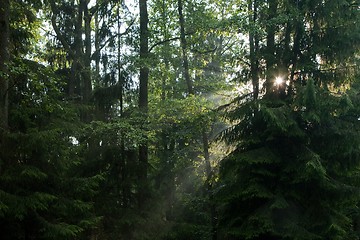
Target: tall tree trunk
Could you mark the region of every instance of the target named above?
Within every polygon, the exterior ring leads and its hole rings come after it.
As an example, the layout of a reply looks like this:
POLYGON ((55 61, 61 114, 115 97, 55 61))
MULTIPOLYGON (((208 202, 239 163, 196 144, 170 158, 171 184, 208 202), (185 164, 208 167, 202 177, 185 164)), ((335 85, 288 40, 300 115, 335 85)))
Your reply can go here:
MULTIPOLYGON (((120 172, 122 183, 121 196, 122 194, 122 200, 124 208, 128 207, 129 203, 130 195, 131 190, 129 184, 127 184, 129 176, 128 171, 128 166, 131 159, 128 158, 128 154, 126 153, 125 148, 124 133, 120 137, 120 166, 121 170, 120 172)), ((123 100, 124 96, 124 79, 122 73, 121 51, 122 49, 121 44, 121 22, 120 13, 121 3, 119 2, 117 6, 117 46, 117 62, 118 82, 120 89, 119 101, 120 107, 120 117, 123 118, 123 109, 124 105, 123 100)))
MULTIPOLYGON (((74 43, 70 44, 59 28, 56 16, 60 14, 58 6, 54 0, 49 0, 50 5, 52 13, 51 22, 54 30, 58 39, 61 43, 69 55, 71 60, 71 76, 68 83, 68 92, 69 96, 75 95, 83 97, 83 100, 88 97, 84 91, 84 85, 81 81, 83 77, 81 72, 84 72, 84 50, 83 48, 84 44, 82 38, 84 32, 83 29, 83 21, 84 9, 87 8, 88 0, 80 0, 79 4, 78 4, 76 13, 74 15, 74 26, 75 30, 74 43)), ((87 46, 87 50, 91 49, 91 39, 90 42, 86 41, 87 46)), ((88 30, 85 34, 87 39, 89 39, 90 34, 88 30)), ((87 25, 90 27, 90 23, 88 21, 87 25)), ((88 85, 87 87, 92 85, 88 85)))
POLYGON ((206 186, 207 194, 209 198, 210 219, 211 229, 211 239, 213 240, 217 240, 217 219, 216 206, 214 203, 214 197, 212 191, 213 172, 212 169, 210 161, 209 147, 209 143, 208 134, 205 129, 204 127, 202 131, 203 149, 205 162, 206 178, 207 176, 206 182, 206 186))
POLYGON ((194 94, 193 86, 192 82, 190 78, 189 69, 188 57, 187 52, 187 45, 185 29, 185 21, 183 13, 183 0, 178 0, 178 11, 179 17, 180 33, 180 37, 182 53, 183 68, 183 72, 189 94, 192 95, 194 94))
POLYGON ((83 13, 82 8, 80 3, 78 6, 76 18, 75 23, 75 28, 74 47, 73 66, 72 85, 75 94, 80 96, 83 97, 83 92, 81 86, 81 74, 80 74, 83 69, 82 62, 83 46, 82 35, 83 31, 82 24, 82 17, 83 13))
POLYGON ((81 6, 83 13, 84 23, 85 37, 84 41, 85 49, 83 56, 83 63, 84 65, 82 71, 83 93, 83 98, 85 103, 88 103, 90 99, 92 90, 91 68, 91 20, 92 16, 89 14, 88 5, 89 0, 82 0, 81 2, 81 6))
MULTIPOLYGON (((289 53, 287 54, 289 55, 288 60, 288 65, 291 66, 289 81, 288 91, 288 95, 292 95, 294 90, 295 72, 297 68, 298 63, 298 59, 300 55, 300 46, 301 40, 303 37, 304 32, 303 25, 303 20, 299 19, 300 18, 295 18, 293 25, 294 25, 294 35, 293 46, 291 50, 290 47, 290 43, 286 46, 289 53)), ((302 3, 298 1, 297 0, 296 5, 294 4, 293 8, 297 8, 297 13, 302 13, 303 9, 303 3, 302 3)), ((287 24, 290 25, 290 22, 287 24)))
POLYGON ((292 51, 291 62, 291 66, 289 88, 288 93, 290 96, 293 92, 295 76, 295 72, 297 68, 298 58, 300 54, 300 42, 303 35, 302 23, 297 20, 296 26, 295 29, 295 34, 293 46, 292 51))
POLYGON ((148 85, 149 69, 147 65, 148 55, 148 19, 147 4, 147 0, 139 0, 140 6, 140 58, 141 62, 140 73, 139 100, 139 108, 146 111, 147 113, 148 103, 148 85))
POLYGON ((276 27, 274 23, 273 24, 273 19, 276 17, 278 4, 277 0, 269 0, 268 14, 267 23, 267 29, 266 27, 267 33, 266 40, 267 44, 266 49, 266 57, 265 55, 266 63, 266 83, 265 81, 266 93, 268 95, 272 95, 275 75, 275 68, 274 70, 276 58, 275 55, 275 33, 276 27))
MULTIPOLYGON (((141 63, 139 81, 139 109, 147 115, 148 109, 148 87, 149 69, 147 65, 148 55, 148 36, 149 38, 148 29, 148 19, 147 4, 147 0, 139 0, 140 20, 140 59, 141 63)), ((146 142, 139 147, 139 182, 140 186, 139 191, 139 200, 138 198, 140 208, 144 207, 145 202, 147 197, 147 179, 148 157, 148 146, 146 142)))
POLYGON ((95 61, 95 74, 96 84, 99 85, 100 85, 100 39, 99 18, 99 14, 97 10, 95 13, 95 19, 94 23, 95 31, 95 40, 94 42, 95 50, 94 54, 95 53, 94 57, 95 61))
POLYGON ((291 51, 290 46, 291 38, 291 34, 293 29, 291 21, 287 21, 284 34, 284 38, 283 42, 284 42, 282 49, 282 53, 281 54, 280 59, 278 59, 278 63, 280 68, 280 71, 282 75, 282 76, 286 81, 288 78, 288 69, 290 65, 291 51))
MULTIPOLYGON (((162 12, 161 14, 163 26, 162 27, 162 33, 164 37, 164 39, 168 39, 170 38, 169 34, 167 17, 166 10, 167 10, 166 1, 164 0, 162 2, 162 12)), ((162 51, 163 56, 165 65, 165 69, 168 70, 169 68, 169 61, 168 52, 170 48, 170 46, 169 42, 166 42, 162 51)), ((167 78, 168 78, 167 74, 163 74, 162 79, 161 95, 161 99, 164 100, 166 99, 166 92, 167 78)))
POLYGON ((8 50, 9 42, 9 18, 10 4, 9 0, 3 0, 0 9, 0 129, 7 129, 8 127, 8 85, 7 68, 7 64, 9 60, 9 48, 8 50))
MULTIPOLYGON (((202 131, 203 151, 205 163, 206 175, 207 179, 206 184, 206 188, 208 196, 210 201, 209 205, 211 218, 212 230, 212 239, 215 240, 217 239, 217 231, 216 224, 215 207, 212 202, 213 197, 211 191, 212 186, 211 185, 212 171, 210 162, 209 149, 209 145, 208 134, 206 131, 205 127, 203 127, 202 131)), ((178 0, 178 11, 179 17, 180 33, 180 37, 182 52, 183 72, 184 76, 187 86, 189 95, 194 95, 195 93, 193 87, 192 81, 190 77, 190 73, 188 61, 187 50, 187 46, 185 30, 185 21, 183 13, 183 0, 178 0)))
MULTIPOLYGON (((258 35, 256 31, 257 30, 250 30, 249 34, 250 56, 250 73, 252 81, 253 91, 253 96, 254 100, 258 99, 259 91, 259 78, 258 69, 259 63, 258 58, 259 42, 258 35)), ((257 8, 258 8, 257 4, 257 0, 248 0, 249 22, 251 24, 255 25, 257 21, 257 8)), ((256 29, 255 27, 251 27, 250 29, 256 29)))
POLYGON ((123 88, 124 84, 124 80, 122 75, 122 71, 121 54, 121 30, 120 11, 120 6, 121 8, 120 2, 117 7, 117 42, 118 46, 117 57, 117 61, 118 79, 118 83, 120 86, 120 94, 119 98, 120 104, 120 114, 122 117, 123 113, 123 96, 124 90, 123 88))

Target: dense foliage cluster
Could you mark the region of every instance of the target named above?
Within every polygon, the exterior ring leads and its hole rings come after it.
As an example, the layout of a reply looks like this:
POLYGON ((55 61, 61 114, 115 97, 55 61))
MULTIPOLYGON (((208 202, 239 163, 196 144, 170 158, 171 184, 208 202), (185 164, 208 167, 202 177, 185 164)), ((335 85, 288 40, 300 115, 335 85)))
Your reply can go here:
POLYGON ((0 5, 0 219, 1 239, 115 239, 138 240, 148 239, 171 240, 191 239, 232 240, 261 240, 360 239, 360 80, 359 62, 360 30, 360 2, 356 0, 148 0, 131 1, 121 0, 3 0, 0 5))

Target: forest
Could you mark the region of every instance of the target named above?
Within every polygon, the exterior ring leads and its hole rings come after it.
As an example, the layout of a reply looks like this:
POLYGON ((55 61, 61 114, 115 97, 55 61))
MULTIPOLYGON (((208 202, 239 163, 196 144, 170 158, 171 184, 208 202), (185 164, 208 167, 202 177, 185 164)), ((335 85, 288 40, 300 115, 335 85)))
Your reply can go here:
POLYGON ((0 0, 0 239, 5 240, 321 240, 360 240, 360 0, 0 0))

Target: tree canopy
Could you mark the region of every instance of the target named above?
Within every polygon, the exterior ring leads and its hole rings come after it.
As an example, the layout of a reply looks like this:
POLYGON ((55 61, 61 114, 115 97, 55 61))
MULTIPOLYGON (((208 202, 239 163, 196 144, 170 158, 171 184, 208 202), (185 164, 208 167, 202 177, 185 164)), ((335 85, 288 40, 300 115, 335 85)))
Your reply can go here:
POLYGON ((360 1, 356 0, 167 0, 2 0, 0 7, 0 217, 1 239, 107 239, 142 240, 147 239, 170 240, 192 239, 231 240, 265 240, 360 239, 360 68, 360 1))

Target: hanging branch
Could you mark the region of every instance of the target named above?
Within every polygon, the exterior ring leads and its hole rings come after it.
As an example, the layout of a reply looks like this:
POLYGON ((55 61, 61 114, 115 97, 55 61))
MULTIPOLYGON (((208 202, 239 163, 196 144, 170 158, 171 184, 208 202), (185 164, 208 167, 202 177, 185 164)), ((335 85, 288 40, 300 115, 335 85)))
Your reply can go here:
POLYGON ((69 43, 68 43, 63 35, 60 30, 56 22, 56 16, 58 13, 58 11, 55 3, 54 0, 49 0, 52 12, 53 13, 51 19, 52 26, 55 32, 58 39, 66 50, 70 55, 73 59, 75 56, 75 54, 71 48, 69 43))

